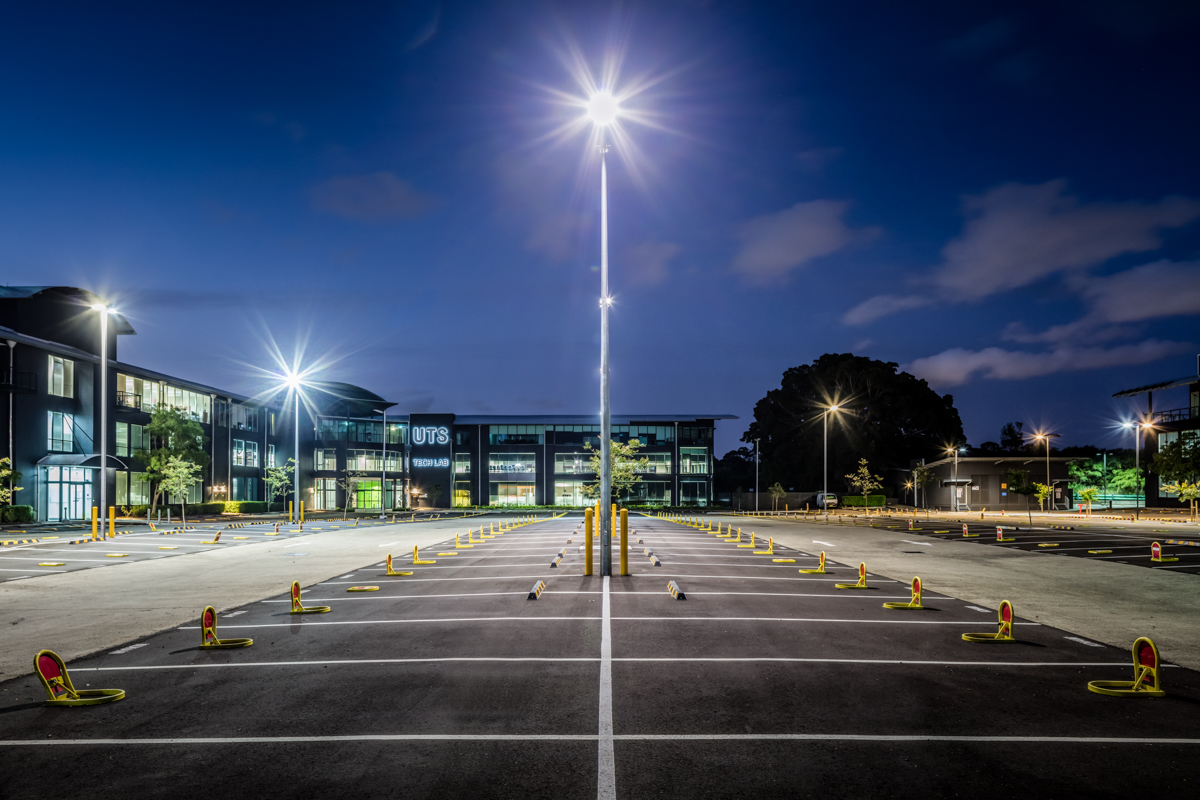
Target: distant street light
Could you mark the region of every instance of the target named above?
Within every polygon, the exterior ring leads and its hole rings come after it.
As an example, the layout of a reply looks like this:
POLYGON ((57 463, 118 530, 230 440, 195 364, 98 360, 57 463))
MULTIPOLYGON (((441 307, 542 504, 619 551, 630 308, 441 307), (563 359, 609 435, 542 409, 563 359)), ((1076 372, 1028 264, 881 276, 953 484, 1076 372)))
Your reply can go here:
POLYGON ((759 440, 757 437, 755 440, 755 507, 756 513, 759 509, 759 503, 758 499, 759 491, 759 440))
MULTIPOLYGON (((954 506, 953 510, 956 514, 960 509, 959 495, 960 489, 958 479, 958 463, 960 448, 958 447, 947 448, 947 453, 953 453, 954 457, 953 484, 953 492, 954 506)), ((966 452, 966 448, 962 447, 962 452, 966 452)))
POLYGON ((822 505, 828 511, 828 416, 830 412, 835 412, 839 410, 839 406, 835 405, 826 407, 823 416, 823 431, 824 453, 823 480, 823 490, 822 505))
POLYGON ((95 303, 90 308, 100 313, 100 336, 99 359, 100 381, 100 477, 100 524, 102 529, 107 518, 108 509, 107 504, 107 399, 108 337, 108 315, 116 312, 101 303, 95 303))
MULTIPOLYGON (((1050 438, 1059 438, 1060 434, 1049 434, 1039 433, 1034 435, 1034 439, 1039 440, 1044 440, 1046 444, 1046 486, 1052 489, 1052 484, 1050 474, 1050 438)), ((1054 505, 1053 493, 1048 496, 1048 505, 1047 510, 1053 509, 1054 505)))
POLYGON ((300 466, 301 462, 299 443, 299 424, 300 396, 303 382, 299 374, 289 371, 284 377, 284 383, 294 397, 294 443, 295 465, 293 479, 293 485, 294 501, 297 505, 294 518, 299 519, 299 507, 301 492, 300 478, 301 474, 300 466))
POLYGON ((380 519, 386 519, 387 503, 386 468, 387 438, 386 415, 386 409, 383 410, 373 409, 374 413, 381 413, 383 416, 382 431, 383 455, 381 485, 381 510, 380 519))
POLYGON ((1126 422, 1121 426, 1133 429, 1135 442, 1135 516, 1140 516, 1140 510, 1141 492, 1140 485, 1140 440, 1142 431, 1153 427, 1151 423, 1147 422, 1126 422))

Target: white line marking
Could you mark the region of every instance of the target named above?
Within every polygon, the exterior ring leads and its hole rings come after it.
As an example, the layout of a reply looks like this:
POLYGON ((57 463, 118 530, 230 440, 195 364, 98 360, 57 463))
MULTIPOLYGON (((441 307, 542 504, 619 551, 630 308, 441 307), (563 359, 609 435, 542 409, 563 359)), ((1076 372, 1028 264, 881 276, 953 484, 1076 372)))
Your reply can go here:
MULTIPOLYGON (((467 741, 539 741, 550 742, 573 741, 585 742, 598 740, 600 736, 587 734, 486 734, 464 735, 442 734, 365 734, 359 735, 256 737, 216 737, 140 739, 55 739, 0 740, 0 746, 44 746, 191 745, 209 744, 216 745, 321 743, 354 742, 467 741)), ((612 738, 623 741, 789 741, 931 742, 978 742, 1001 743, 1193 745, 1200 745, 1200 738, 1075 737, 1069 736, 1010 736, 847 734, 620 734, 612 738)))
POLYGON ((814 658, 762 657, 647 657, 643 658, 631 657, 614 658, 614 662, 730 662, 735 663, 758 662, 806 663, 874 664, 940 666, 984 666, 1007 667, 1049 667, 1054 666, 1077 667, 1102 667, 1129 668, 1129 661, 1088 663, 1078 662, 986 662, 907 660, 814 658))
POLYGON ((108 655, 119 655, 147 646, 148 643, 143 642, 127 646, 111 652, 108 655))
POLYGON ((612 660, 611 647, 610 604, 610 577, 604 576, 603 581, 601 656, 600 663, 598 750, 598 775, 597 794, 598 800, 615 800, 616 795, 615 778, 615 761, 613 735, 611 664, 612 660))
POLYGON ((245 610, 238 610, 221 615, 226 619, 233 617, 243 614, 248 612, 245 610))
POLYGON ((966 608, 974 611, 986 613, 990 613, 990 610, 988 609, 973 605, 967 605, 966 608))
MULTIPOLYGON (((279 623, 250 624, 222 626, 223 629, 259 628, 274 627, 290 627, 297 624, 308 626, 320 626, 407 623, 477 622, 488 623, 496 621, 571 621, 575 620, 592 621, 599 621, 601 617, 575 616, 553 617, 531 617, 492 617, 470 618, 419 619, 374 620, 330 621, 312 621, 279 623)), ((174 630, 199 630, 201 626, 180 626, 174 630)), ((973 623, 958 623, 962 624, 975 624, 973 623)))
POLYGON ((1104 644, 1097 643, 1075 636, 1066 636, 1063 638, 1091 647, 1104 647, 1104 644))
POLYGON ((900 540, 903 542, 909 543, 915 545, 924 546, 928 546, 933 547, 932 543, 926 542, 922 542, 910 540, 900 540))
POLYGON ((834 544, 818 540, 813 540, 813 543, 820 544, 824 545, 828 547, 837 547, 834 544))
MULTIPOLYGON (((797 622, 842 623, 881 624, 919 624, 942 625, 975 625, 979 624, 969 621, 955 621, 896 619, 835 619, 813 618, 769 618, 747 617, 613 617, 614 620, 633 621, 714 621, 797 622)), ((1017 622, 1016 625, 1035 626, 1040 626, 1040 623, 1024 622, 1017 622)))
MULTIPOLYGON (((599 658, 589 657, 438 657, 432 658, 330 660, 301 661, 206 663, 163 665, 148 665, 92 668, 72 667, 71 672, 88 671, 127 671, 193 669, 229 667, 273 667, 347 665, 368 664, 404 664, 470 662, 598 662, 599 658)), ((1129 666, 1124 661, 1120 666, 1129 666)))

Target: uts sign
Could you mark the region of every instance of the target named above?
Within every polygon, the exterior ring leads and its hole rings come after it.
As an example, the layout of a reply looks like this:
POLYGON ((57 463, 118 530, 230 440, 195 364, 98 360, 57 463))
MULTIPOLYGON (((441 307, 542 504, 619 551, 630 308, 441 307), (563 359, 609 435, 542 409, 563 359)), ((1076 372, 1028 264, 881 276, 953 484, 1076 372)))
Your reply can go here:
POLYGON ((449 431, 447 426, 413 426, 411 430, 412 441, 414 445, 434 445, 432 444, 444 445, 449 443, 449 431))

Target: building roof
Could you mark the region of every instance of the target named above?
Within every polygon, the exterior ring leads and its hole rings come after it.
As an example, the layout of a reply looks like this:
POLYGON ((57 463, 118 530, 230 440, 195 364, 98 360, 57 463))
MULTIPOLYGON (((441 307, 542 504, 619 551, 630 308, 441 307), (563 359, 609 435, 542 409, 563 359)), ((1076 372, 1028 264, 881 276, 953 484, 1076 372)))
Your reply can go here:
POLYGON ((364 388, 343 382, 327 381, 305 383, 305 395, 318 410, 318 415, 326 415, 342 417, 371 417, 376 409, 384 410, 396 406, 395 402, 387 401, 380 396, 364 388))
MULTIPOLYGON (((51 454, 43 457, 36 462, 38 466, 60 466, 89 469, 98 469, 102 457, 98 454, 51 454)), ((112 455, 106 455, 107 468, 123 470, 128 469, 126 464, 112 455)))
POLYGON ((1118 398, 1136 396, 1145 393, 1179 387, 1196 383, 1200 383, 1200 374, 1163 382, 1118 392, 1112 396, 1118 398))
MULTIPOLYGON (((75 300, 86 306, 105 302, 102 298, 88 290, 75 287, 63 286, 25 286, 21 287, 3 286, 0 289, 0 299, 25 299, 44 294, 60 295, 65 298, 75 300)), ((133 335, 137 333, 121 313, 110 311, 111 325, 115 334, 120 335, 133 335)))
MULTIPOLYGON (((1004 455, 959 457, 957 461, 960 465, 968 463, 985 463, 999 464, 1007 462, 1019 462, 1023 464, 1034 463, 1043 463, 1047 460, 1045 456, 1015 454, 1017 455, 1004 455)), ((1048 460, 1053 463, 1070 463, 1087 459, 1083 456, 1060 456, 1056 457, 1052 456, 1048 460)), ((952 465, 956 462, 952 456, 935 461, 926 463, 926 467, 933 467, 947 464, 952 465)))
MULTIPOLYGON (((517 424, 594 425, 599 423, 599 414, 591 415, 456 415, 454 424, 494 424, 498 425, 517 424)), ((613 414, 610 422, 615 425, 627 425, 635 423, 659 423, 692 422, 699 420, 727 420, 738 419, 737 415, 725 414, 644 414, 622 415, 613 414)))

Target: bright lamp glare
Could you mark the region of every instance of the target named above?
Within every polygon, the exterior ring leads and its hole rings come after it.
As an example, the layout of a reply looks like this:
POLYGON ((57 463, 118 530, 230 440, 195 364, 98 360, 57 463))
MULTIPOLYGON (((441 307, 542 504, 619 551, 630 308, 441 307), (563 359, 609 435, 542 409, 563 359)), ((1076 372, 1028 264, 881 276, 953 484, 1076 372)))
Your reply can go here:
POLYGON ((600 126, 608 126, 615 122, 619 114, 619 108, 617 100, 609 92, 602 92, 594 95, 587 101, 586 108, 587 115, 590 120, 600 126))
POLYGON ((839 410, 839 406, 835 405, 831 405, 829 408, 830 411, 835 411, 839 410))
POLYGON ((106 306, 100 303, 97 303, 90 306, 92 310, 103 312, 108 310, 106 306))
POLYGON ((299 376, 288 372, 284 379, 284 382, 287 387, 294 390, 300 388, 301 382, 299 376))

